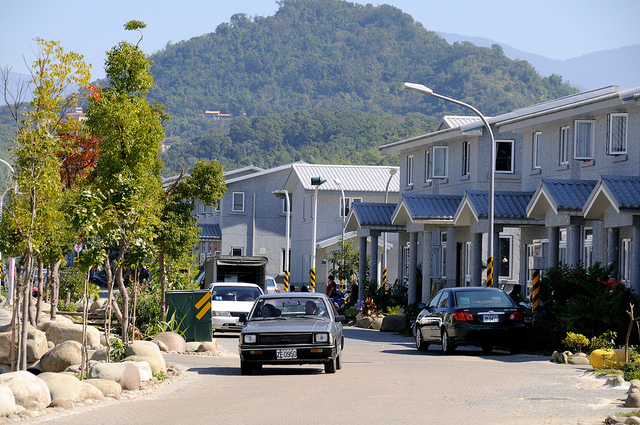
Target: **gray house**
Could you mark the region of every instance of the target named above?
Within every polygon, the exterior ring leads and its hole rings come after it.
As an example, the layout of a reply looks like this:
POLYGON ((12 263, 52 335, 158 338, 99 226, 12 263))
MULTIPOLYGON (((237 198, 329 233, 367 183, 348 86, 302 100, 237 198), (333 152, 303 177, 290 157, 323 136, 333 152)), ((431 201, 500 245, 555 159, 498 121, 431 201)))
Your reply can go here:
MULTIPOLYGON (((589 266, 596 261, 616 264, 618 277, 640 294, 640 88, 625 90, 614 85, 539 104, 487 119, 495 136, 497 154, 495 168, 494 280, 507 289, 519 284, 529 292, 533 267, 541 268, 561 264, 589 266)), ((489 179, 491 170, 491 138, 478 117, 444 117, 439 128, 430 134, 381 146, 381 153, 400 155, 400 200, 389 221, 379 226, 404 226, 404 230, 398 231, 398 242, 402 250, 396 261, 400 275, 408 281, 409 302, 424 301, 440 286, 479 286, 485 284, 489 225, 488 220, 489 179)), ((350 221, 349 230, 360 230, 357 221, 350 221)))

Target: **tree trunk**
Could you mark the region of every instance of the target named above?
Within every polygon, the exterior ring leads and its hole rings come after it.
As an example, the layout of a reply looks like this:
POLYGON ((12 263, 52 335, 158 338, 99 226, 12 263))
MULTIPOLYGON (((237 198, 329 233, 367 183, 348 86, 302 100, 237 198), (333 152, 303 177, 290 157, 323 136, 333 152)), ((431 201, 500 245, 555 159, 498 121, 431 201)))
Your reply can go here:
POLYGON ((34 327, 38 325, 36 324, 40 321, 42 309, 43 296, 44 288, 44 264, 42 260, 38 257, 38 289, 36 305, 36 311, 34 323, 34 327))
POLYGON ((159 277, 161 285, 160 316, 159 318, 161 322, 166 319, 166 293, 168 285, 167 278, 165 270, 164 257, 164 253, 161 249, 158 254, 159 273, 159 277))
POLYGON ((21 331, 20 346, 18 366, 19 370, 27 370, 27 353, 28 331, 28 325, 29 311, 32 288, 33 267, 32 246, 29 240, 27 250, 25 254, 26 258, 26 271, 23 283, 23 302, 22 321, 23 325, 21 331))
POLYGON ((51 282, 50 286, 51 290, 51 319, 55 321, 57 310, 57 306, 59 301, 60 279, 60 266, 62 262, 62 258, 61 258, 50 264, 49 271, 51 282))
POLYGON ((110 354, 111 346, 110 342, 111 324, 111 316, 113 304, 113 278, 112 276, 109 258, 109 252, 108 250, 104 252, 104 257, 103 268, 104 268, 107 281, 108 295, 108 301, 106 310, 105 315, 106 315, 105 336, 106 345, 107 349, 106 354, 106 361, 109 362, 110 360, 110 354))
POLYGON ((129 321, 129 305, 128 307, 129 297, 124 283, 123 272, 123 268, 119 265, 118 265, 115 272, 116 281, 122 300, 122 313, 120 321, 122 328, 121 336, 124 343, 129 341, 128 333, 129 321))

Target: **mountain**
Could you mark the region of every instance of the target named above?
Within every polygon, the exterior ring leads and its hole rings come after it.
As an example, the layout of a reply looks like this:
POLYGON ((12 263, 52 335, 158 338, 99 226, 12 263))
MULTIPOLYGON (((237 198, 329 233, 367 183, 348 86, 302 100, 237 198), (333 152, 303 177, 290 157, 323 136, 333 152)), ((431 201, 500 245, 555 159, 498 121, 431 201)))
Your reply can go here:
POLYGON ((566 60, 554 60, 543 56, 525 52, 514 48, 504 43, 485 38, 438 32, 437 34, 452 44, 465 41, 470 42, 480 47, 490 47, 495 44, 501 45, 506 56, 512 59, 525 60, 534 66, 542 76, 549 76, 553 74, 562 75, 563 79, 582 91, 589 90, 615 84, 624 88, 632 88, 640 85, 640 79, 637 71, 640 67, 640 44, 633 45, 610 50, 598 51, 566 60))

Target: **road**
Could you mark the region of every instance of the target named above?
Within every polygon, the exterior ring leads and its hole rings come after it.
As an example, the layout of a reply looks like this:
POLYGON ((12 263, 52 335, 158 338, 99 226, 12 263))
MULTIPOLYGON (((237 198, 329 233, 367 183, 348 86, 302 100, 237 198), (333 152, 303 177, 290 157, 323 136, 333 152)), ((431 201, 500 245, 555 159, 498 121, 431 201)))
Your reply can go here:
POLYGON ((480 349, 461 348, 452 356, 443 356, 438 345, 421 354, 414 348, 412 339, 378 331, 347 328, 342 370, 328 376, 317 366, 264 367, 261 373, 249 376, 240 375, 236 335, 216 335, 225 357, 208 357, 166 354, 167 361, 183 365, 186 371, 185 378, 134 400, 99 404, 33 419, 28 423, 75 424, 113 424, 126 425, 183 423, 232 424, 403 424, 463 423, 468 424, 599 424, 609 415, 628 410, 621 407, 626 397, 625 389, 604 387, 603 381, 584 374, 585 368, 551 363, 546 357, 500 353, 484 356, 480 349))

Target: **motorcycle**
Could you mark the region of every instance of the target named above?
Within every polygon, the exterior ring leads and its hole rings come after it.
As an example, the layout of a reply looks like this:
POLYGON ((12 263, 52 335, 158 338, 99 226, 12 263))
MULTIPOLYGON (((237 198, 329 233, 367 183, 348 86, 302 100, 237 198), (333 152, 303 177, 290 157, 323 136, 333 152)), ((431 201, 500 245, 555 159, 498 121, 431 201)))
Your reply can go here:
POLYGON ((343 315, 345 311, 345 307, 346 305, 343 292, 339 290, 333 290, 330 295, 329 297, 336 310, 338 314, 343 315))

